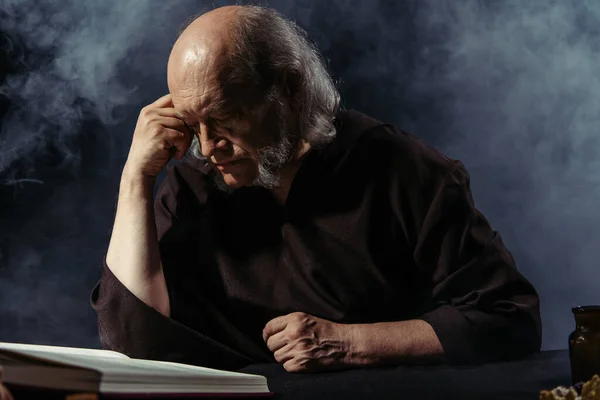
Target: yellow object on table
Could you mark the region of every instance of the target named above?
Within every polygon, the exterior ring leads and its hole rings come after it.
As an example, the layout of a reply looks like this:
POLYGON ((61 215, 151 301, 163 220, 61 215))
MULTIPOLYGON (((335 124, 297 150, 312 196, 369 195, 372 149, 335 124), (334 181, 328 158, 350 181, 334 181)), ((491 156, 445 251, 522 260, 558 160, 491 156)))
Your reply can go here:
POLYGON ((600 400, 600 376, 594 375, 592 379, 584 384, 582 391, 582 399, 600 400))
POLYGON ((600 376, 594 375, 590 380, 584 383, 581 389, 581 394, 578 394, 574 387, 570 387, 560 386, 551 390, 541 390, 539 398, 541 400, 600 400, 600 376))

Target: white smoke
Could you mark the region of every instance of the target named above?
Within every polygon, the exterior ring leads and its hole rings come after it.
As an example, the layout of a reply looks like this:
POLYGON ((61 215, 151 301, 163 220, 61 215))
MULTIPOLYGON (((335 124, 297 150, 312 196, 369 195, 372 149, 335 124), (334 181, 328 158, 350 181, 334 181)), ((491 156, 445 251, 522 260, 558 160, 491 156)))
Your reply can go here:
POLYGON ((570 308, 576 305, 600 302, 598 293, 600 249, 596 244, 600 235, 600 94, 600 49, 599 45, 600 1, 546 1, 542 2, 504 1, 431 1, 423 2, 418 21, 425 34, 438 35, 436 51, 447 55, 437 76, 428 76, 428 91, 450 93, 445 131, 446 153, 465 161, 472 174, 475 199, 518 256, 519 267, 536 285, 541 295, 546 348, 565 348, 569 331, 574 329, 570 308))
POLYGON ((16 65, 0 83, 0 98, 8 99, 9 111, 0 115, 0 203, 0 216, 0 340, 7 340, 90 346, 97 345, 95 319, 88 300, 90 291, 99 276, 112 220, 116 190, 112 176, 119 176, 119 165, 127 151, 139 109, 167 90, 165 73, 168 54, 179 28, 191 14, 201 11, 195 1, 174 1, 0 0, 0 45, 0 55, 10 53, 14 58, 6 61, 16 65), (86 123, 94 120, 95 131, 91 134, 86 123), (98 147, 83 151, 84 141, 98 147), (119 107, 127 109, 119 114, 119 107))
POLYGON ((18 74, 9 74, 0 88, 0 95, 8 97, 12 105, 11 111, 2 122, 0 134, 0 176, 5 184, 35 178, 35 170, 24 176, 7 176, 7 171, 17 162, 29 164, 51 147, 63 155, 65 168, 76 166, 80 155, 78 149, 68 145, 76 136, 83 134, 81 124, 85 118, 95 118, 108 127, 119 121, 114 118, 114 109, 132 102, 141 80, 127 81, 117 75, 119 65, 132 71, 156 79, 162 65, 154 65, 159 49, 164 50, 188 11, 193 8, 191 2, 155 1, 61 1, 4 0, 0 4, 0 29, 10 42, 18 39, 28 48, 29 56, 22 60, 18 74), (156 45, 154 56, 139 51, 141 46, 156 45))

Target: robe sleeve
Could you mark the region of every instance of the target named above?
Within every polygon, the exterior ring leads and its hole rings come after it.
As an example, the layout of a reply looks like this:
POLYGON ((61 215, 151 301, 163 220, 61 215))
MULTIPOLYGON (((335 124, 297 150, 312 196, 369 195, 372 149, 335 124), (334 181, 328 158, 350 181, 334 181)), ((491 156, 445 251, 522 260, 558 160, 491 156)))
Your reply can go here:
MULTIPOLYGON (((171 285, 169 289, 169 297, 171 302, 172 318, 167 317, 147 305, 130 292, 113 274, 105 262, 101 279, 91 293, 91 303, 98 316, 98 329, 101 344, 103 348, 120 352, 134 358, 151 359, 178 362, 222 369, 236 370, 251 363, 251 359, 216 340, 217 336, 207 335, 201 328, 204 324, 201 318, 197 318, 195 330, 175 319, 181 302, 185 300, 177 296, 171 285)), ((177 173, 170 167, 167 177, 158 190, 154 207, 163 269, 172 270, 176 267, 182 271, 186 271, 194 260, 190 258, 191 252, 180 250, 189 246, 189 225, 179 219, 174 213, 179 198, 186 197, 178 183, 177 173)), ((164 272, 169 286, 169 274, 164 272)), ((185 207, 185 202, 181 201, 180 206, 185 207)), ((211 308, 208 303, 205 308, 211 308)))
POLYGON ((448 362, 454 364, 478 363, 523 357, 541 349, 541 323, 538 294, 532 285, 518 270, 511 254, 505 246, 499 234, 493 231, 485 217, 475 208, 469 185, 469 177, 462 164, 454 161, 452 170, 437 182, 431 193, 431 201, 422 211, 422 223, 417 232, 414 259, 418 268, 424 275, 430 301, 423 314, 418 317, 431 325, 440 341, 448 362))

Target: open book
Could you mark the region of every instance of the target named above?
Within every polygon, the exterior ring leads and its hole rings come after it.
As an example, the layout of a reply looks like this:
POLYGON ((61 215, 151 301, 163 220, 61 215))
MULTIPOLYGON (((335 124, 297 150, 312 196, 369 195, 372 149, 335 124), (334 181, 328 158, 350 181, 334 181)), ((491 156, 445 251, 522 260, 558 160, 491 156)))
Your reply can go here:
POLYGON ((64 391, 101 393, 105 398, 113 395, 117 397, 161 397, 182 395, 186 397, 225 396, 266 396, 270 394, 265 377, 256 375, 225 371, 176 363, 129 358, 121 353, 103 350, 7 343, 0 342, 0 380, 9 385, 26 386, 43 389, 56 389, 64 391))

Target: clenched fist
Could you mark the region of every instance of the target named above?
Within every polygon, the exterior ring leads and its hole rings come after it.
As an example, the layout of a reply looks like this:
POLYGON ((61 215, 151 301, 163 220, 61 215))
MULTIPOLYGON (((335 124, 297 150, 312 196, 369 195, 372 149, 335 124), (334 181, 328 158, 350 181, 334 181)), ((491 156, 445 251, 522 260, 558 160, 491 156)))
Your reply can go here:
POLYGON ((350 364, 352 339, 351 332, 351 326, 332 322, 305 313, 297 312, 276 318, 268 322, 263 330, 263 336, 268 348, 272 351, 277 362, 281 363, 288 372, 314 372, 337 369, 350 364))
POLYGON ((172 156, 178 160, 182 159, 190 146, 193 134, 174 109, 170 94, 162 97, 142 109, 137 122, 125 168, 129 172, 149 177, 156 177, 172 156))

